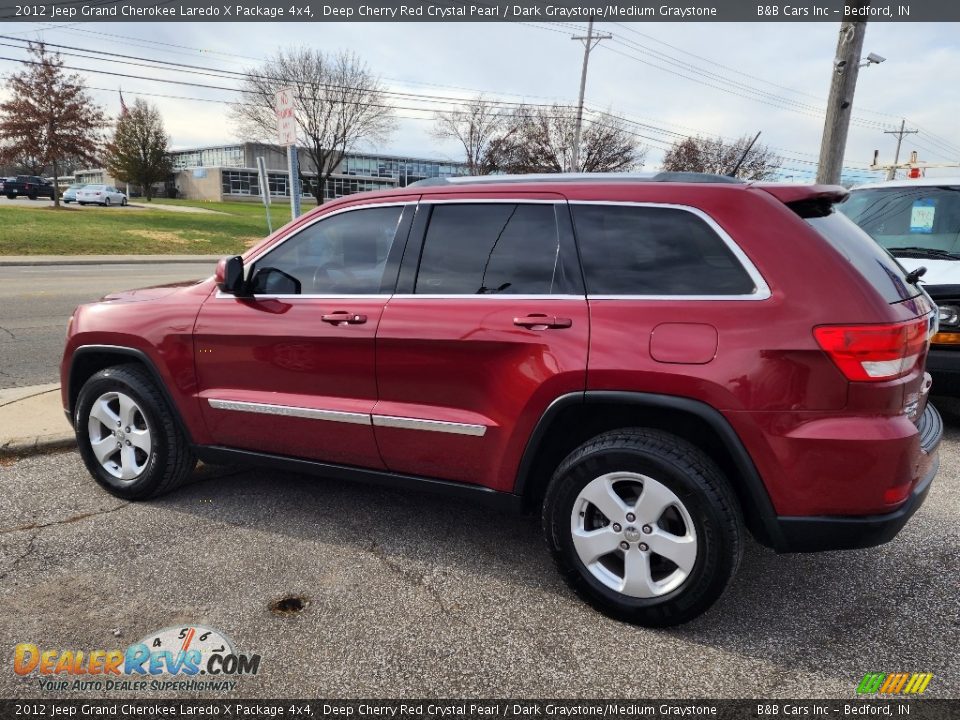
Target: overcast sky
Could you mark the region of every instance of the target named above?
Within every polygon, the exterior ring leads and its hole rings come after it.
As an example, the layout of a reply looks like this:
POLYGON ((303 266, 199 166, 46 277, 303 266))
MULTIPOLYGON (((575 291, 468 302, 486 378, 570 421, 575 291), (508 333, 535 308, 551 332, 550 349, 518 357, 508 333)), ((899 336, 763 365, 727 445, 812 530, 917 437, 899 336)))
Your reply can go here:
MULTIPOLYGON (((838 23, 626 23, 598 23, 597 29, 614 34, 592 54, 586 96, 589 106, 622 115, 640 124, 630 126, 649 148, 646 167, 655 170, 675 133, 738 136, 763 130, 762 141, 785 152, 785 175, 808 180, 816 163, 838 23)), ((242 70, 283 47, 300 45, 328 51, 348 49, 358 53, 392 90, 456 98, 481 92, 507 100, 576 102, 583 46, 569 37, 584 24, 458 23, 313 23, 192 23, 90 23, 66 25, 7 24, 3 33, 23 38, 216 68, 242 70)), ((902 159, 915 149, 928 162, 960 161, 960 28, 957 24, 870 23, 864 50, 886 57, 888 62, 861 71, 845 165, 864 169, 878 148, 883 160, 891 161, 896 139, 881 132, 899 125, 901 116, 923 132, 906 137, 902 159)), ((178 95, 209 100, 231 100, 232 92, 153 82, 152 77, 235 87, 235 81, 130 66, 123 62, 65 58, 66 64, 138 75, 136 79, 85 74, 97 97, 112 114, 118 111, 117 87, 129 101, 140 93, 160 107, 175 148, 226 142, 236 139, 223 103, 150 97, 146 94, 178 95)), ((431 112, 403 110, 395 134, 386 146, 362 148, 426 157, 460 159, 457 146, 430 137, 431 112)), ((24 57, 21 51, 4 47, 3 57, 24 57)), ((403 106, 429 107, 422 101, 409 100, 403 106)), ((14 62, 0 62, 3 73, 15 68, 14 62)))

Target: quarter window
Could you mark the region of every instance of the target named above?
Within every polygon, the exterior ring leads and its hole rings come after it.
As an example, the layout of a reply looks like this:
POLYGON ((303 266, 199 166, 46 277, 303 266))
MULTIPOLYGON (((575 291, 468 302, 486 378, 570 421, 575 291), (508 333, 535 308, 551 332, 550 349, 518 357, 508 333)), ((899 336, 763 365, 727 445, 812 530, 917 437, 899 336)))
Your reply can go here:
POLYGON ((573 205, 572 209, 588 294, 597 295, 718 295, 746 295, 755 292, 755 284, 726 243, 703 219, 688 211, 674 208, 604 205, 573 205))
POLYGON ((466 203, 462 204, 438 204, 433 208, 424 243, 415 290, 416 294, 548 294, 560 292, 558 279, 559 239, 553 204, 466 203))
POLYGON ((254 294, 291 294, 291 283, 298 285, 300 294, 390 294, 392 287, 382 288, 388 256, 395 237, 402 210, 401 205, 347 211, 319 221, 299 232, 256 262, 252 281, 254 294))

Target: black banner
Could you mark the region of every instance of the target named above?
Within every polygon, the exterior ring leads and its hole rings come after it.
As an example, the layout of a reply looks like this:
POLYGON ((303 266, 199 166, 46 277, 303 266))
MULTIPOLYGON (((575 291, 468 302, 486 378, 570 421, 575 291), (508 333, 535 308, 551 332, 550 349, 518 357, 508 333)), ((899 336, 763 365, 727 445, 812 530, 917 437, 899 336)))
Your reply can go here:
POLYGON ((375 22, 440 22, 585 21, 591 16, 598 21, 637 22, 749 22, 753 21, 800 22, 822 21, 833 22, 849 19, 876 22, 960 21, 960 3, 955 0, 874 0, 866 7, 858 0, 795 0, 791 2, 756 0, 632 0, 335 0, 141 0, 58 0, 54 2, 0 0, 0 19, 7 21, 50 22, 110 22, 151 21, 238 22, 251 21, 306 22, 370 21, 375 22))
POLYGON ((799 718, 908 718, 912 720, 951 720, 960 718, 960 700, 913 699, 869 700, 608 700, 378 700, 183 700, 38 700, 0 701, 0 716, 5 720, 21 718, 95 718, 99 720, 229 718, 256 720, 268 718, 329 718, 413 720, 417 719, 458 720, 485 718, 506 718, 512 720, 536 718, 613 718, 625 720, 697 719, 742 720, 775 720, 799 718))

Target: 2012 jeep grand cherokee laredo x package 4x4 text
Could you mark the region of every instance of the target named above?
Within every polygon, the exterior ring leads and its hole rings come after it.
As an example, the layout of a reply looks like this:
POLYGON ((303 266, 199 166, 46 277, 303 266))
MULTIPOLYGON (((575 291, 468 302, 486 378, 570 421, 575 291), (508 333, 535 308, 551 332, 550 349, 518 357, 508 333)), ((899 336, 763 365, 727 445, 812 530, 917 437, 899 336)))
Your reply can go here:
POLYGON ((559 572, 577 593, 611 616, 651 626, 681 623, 705 611, 728 586, 740 560, 746 527, 762 543, 783 552, 867 547, 891 540, 923 501, 938 467, 939 417, 927 400, 925 358, 937 318, 929 298, 889 255, 832 206, 847 196, 840 187, 748 184, 717 177, 662 174, 642 177, 618 175, 457 178, 348 197, 324 205, 276 232, 244 255, 222 260, 214 277, 200 282, 118 293, 75 310, 61 368, 63 403, 90 473, 103 487, 121 498, 145 499, 170 490, 186 479, 197 461, 261 463, 336 479, 363 479, 407 490, 426 488, 538 511, 559 572))

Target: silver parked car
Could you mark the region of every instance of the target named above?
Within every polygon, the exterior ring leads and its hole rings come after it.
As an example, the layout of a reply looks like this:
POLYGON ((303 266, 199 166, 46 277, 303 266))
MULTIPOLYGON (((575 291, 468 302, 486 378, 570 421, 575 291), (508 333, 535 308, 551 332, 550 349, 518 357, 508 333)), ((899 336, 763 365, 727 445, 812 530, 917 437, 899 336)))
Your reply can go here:
POLYGON ((87 186, 79 182, 71 185, 64 191, 61 199, 66 205, 77 200, 76 193, 82 188, 87 186))
POLYGON ((127 205, 127 196, 115 187, 101 184, 90 184, 76 191, 76 200, 80 205, 84 205, 93 203, 108 206, 115 204, 123 206, 127 205))

